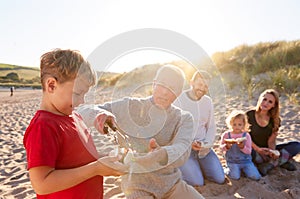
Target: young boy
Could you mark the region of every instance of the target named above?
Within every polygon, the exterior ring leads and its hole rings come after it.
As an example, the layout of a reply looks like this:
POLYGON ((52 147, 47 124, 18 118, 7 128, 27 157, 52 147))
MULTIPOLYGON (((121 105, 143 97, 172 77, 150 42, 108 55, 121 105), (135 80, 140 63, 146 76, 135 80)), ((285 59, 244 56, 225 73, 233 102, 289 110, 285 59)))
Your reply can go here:
MULTIPOLYGON (((86 127, 83 123, 81 117, 73 111, 76 106, 83 103, 85 94, 95 82, 96 78, 88 62, 82 56, 78 51, 56 49, 41 56, 41 62, 40 64, 43 93, 40 109, 36 113, 26 131, 24 137, 24 144, 27 154, 28 167, 30 180, 38 198, 81 198, 88 199, 103 198, 103 176, 124 174, 120 171, 126 168, 117 161, 119 157, 104 157, 99 159, 93 140, 86 127)), ((104 119, 112 119, 109 113, 101 112, 104 119)))

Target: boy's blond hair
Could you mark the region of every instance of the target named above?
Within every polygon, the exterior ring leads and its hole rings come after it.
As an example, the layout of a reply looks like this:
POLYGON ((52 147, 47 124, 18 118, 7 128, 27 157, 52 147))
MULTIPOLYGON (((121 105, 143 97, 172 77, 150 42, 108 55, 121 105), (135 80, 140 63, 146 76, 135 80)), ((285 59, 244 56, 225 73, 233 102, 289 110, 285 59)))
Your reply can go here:
POLYGON ((44 91, 45 85, 45 81, 47 77, 52 77, 56 79, 58 83, 62 83, 73 80, 78 77, 85 80, 86 83, 90 86, 95 85, 96 79, 95 73, 92 69, 90 65, 82 56, 79 51, 74 50, 70 50, 54 49, 54 50, 46 53, 41 56, 40 64, 40 68, 41 84, 44 91))
POLYGON ((232 130, 232 124, 234 120, 238 118, 243 120, 244 124, 244 131, 248 132, 250 131, 249 127, 250 129, 250 124, 248 122, 248 118, 244 111, 238 110, 233 110, 226 119, 226 123, 228 128, 231 130, 232 130))

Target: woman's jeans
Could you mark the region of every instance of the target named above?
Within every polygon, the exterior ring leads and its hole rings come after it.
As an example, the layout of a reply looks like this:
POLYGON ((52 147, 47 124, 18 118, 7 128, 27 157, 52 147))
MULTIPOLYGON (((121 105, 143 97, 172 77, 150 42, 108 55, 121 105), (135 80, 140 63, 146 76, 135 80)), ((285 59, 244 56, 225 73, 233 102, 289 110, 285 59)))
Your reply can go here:
POLYGON ((276 150, 277 150, 281 151, 280 150, 284 149, 289 153, 290 157, 291 158, 297 155, 300 151, 300 142, 295 141, 291 141, 291 142, 284 143, 276 145, 276 150))
POLYGON ((208 179, 210 181, 220 184, 224 183, 225 179, 225 176, 224 171, 219 159, 213 150, 210 150, 210 151, 205 157, 201 158, 198 157, 198 152, 192 150, 189 158, 186 162, 180 169, 182 173, 182 177, 184 181, 186 181, 189 185, 196 186, 200 186, 204 185, 204 178, 208 179))
POLYGON ((295 141, 291 141, 291 142, 284 143, 276 145, 276 150, 280 151, 280 156, 278 160, 274 161, 267 159, 269 160, 263 160, 263 159, 256 151, 252 149, 252 154, 253 162, 257 164, 260 164, 265 162, 269 162, 275 166, 279 166, 285 163, 290 159, 292 158, 300 152, 300 142, 295 141))

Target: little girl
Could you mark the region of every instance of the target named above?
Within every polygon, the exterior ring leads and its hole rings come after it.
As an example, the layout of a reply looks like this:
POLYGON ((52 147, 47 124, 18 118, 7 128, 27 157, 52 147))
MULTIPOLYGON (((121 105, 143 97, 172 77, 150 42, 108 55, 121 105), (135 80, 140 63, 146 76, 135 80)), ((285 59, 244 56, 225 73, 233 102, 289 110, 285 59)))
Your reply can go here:
POLYGON ((251 146, 252 140, 251 142, 251 137, 248 133, 249 129, 249 125, 246 114, 244 112, 237 110, 233 110, 226 120, 226 123, 229 129, 229 130, 223 133, 221 139, 221 147, 224 152, 225 150, 225 156, 227 164, 229 171, 228 176, 232 179, 239 180, 242 171, 248 178, 255 180, 260 180, 261 176, 254 164, 253 165, 251 154, 252 147, 251 146))

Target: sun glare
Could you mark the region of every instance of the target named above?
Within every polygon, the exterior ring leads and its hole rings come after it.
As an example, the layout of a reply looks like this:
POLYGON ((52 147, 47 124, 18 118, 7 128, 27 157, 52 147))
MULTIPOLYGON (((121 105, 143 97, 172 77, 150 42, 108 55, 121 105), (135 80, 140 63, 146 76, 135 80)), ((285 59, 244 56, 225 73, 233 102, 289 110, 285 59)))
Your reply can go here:
POLYGON ((180 60, 181 58, 171 53, 162 50, 156 49, 158 50, 139 50, 128 53, 120 57, 114 61, 113 62, 107 69, 107 71, 120 73, 123 72, 128 72, 136 68, 151 64, 160 64, 180 60))

